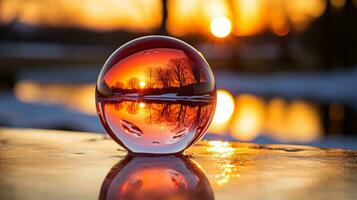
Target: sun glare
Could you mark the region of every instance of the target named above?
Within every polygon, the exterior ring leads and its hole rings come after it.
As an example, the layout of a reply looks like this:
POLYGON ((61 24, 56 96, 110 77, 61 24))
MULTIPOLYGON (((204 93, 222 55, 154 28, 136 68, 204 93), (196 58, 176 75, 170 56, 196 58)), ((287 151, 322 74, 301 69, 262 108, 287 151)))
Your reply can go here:
POLYGON ((139 105, 140 108, 145 108, 146 106, 146 104, 142 102, 140 102, 139 105))
POLYGON ((146 86, 146 82, 142 81, 140 81, 139 84, 140 88, 144 88, 146 86))
POLYGON ((231 21, 226 17, 217 17, 212 20, 210 25, 210 29, 213 35, 219 38, 223 38, 228 36, 231 32, 232 28, 231 21))

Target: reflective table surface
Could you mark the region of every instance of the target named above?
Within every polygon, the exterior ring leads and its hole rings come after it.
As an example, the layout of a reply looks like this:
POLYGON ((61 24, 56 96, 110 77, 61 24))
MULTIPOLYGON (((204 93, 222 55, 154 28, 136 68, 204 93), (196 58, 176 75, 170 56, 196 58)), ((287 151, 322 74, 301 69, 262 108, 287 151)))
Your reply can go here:
POLYGON ((203 141, 188 149, 183 156, 161 156, 157 157, 137 156, 127 156, 127 152, 106 136, 90 133, 27 129, 14 129, 0 128, 0 199, 357 199, 357 151, 338 149, 323 149, 314 147, 290 145, 262 145, 216 141, 203 141))

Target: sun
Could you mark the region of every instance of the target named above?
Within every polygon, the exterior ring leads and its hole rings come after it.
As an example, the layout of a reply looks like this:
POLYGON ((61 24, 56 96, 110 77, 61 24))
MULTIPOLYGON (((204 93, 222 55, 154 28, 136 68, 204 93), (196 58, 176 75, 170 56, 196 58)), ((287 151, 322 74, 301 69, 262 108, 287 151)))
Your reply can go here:
POLYGON ((140 88, 144 88, 146 86, 146 82, 142 81, 140 81, 139 84, 140 88))
POLYGON ((210 25, 210 29, 213 35, 219 38, 223 38, 228 36, 231 33, 232 29, 232 25, 230 20, 226 17, 217 17, 212 20, 210 25))
POLYGON ((142 102, 140 102, 139 105, 140 108, 145 108, 146 106, 146 104, 142 102))

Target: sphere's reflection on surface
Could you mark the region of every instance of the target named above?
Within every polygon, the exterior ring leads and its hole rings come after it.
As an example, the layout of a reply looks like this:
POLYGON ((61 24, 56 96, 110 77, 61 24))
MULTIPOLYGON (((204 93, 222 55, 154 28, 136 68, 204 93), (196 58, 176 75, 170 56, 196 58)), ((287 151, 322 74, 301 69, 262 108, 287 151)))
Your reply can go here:
POLYGON ((204 200, 214 199, 213 193, 208 180, 206 176, 200 167, 190 159, 185 157, 168 156, 162 157, 134 157, 128 156, 112 168, 103 182, 99 198, 100 200, 129 199, 144 199, 148 200, 167 199, 183 200, 194 199, 206 199, 204 200))

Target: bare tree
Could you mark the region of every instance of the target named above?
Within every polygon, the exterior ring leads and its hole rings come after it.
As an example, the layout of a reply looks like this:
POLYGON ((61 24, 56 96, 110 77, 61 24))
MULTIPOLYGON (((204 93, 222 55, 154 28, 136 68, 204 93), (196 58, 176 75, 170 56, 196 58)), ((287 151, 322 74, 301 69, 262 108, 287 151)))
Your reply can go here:
POLYGON ((154 79, 153 81, 154 77, 154 71, 153 67, 148 67, 147 69, 146 67, 145 73, 146 71, 147 81, 147 88, 153 88, 154 86, 154 81, 153 83, 154 79))
POLYGON ((139 87, 140 80, 138 78, 134 77, 132 78, 130 78, 127 82, 127 88, 130 89, 138 89, 139 87))
POLYGON ((185 70, 185 66, 186 64, 184 58, 171 58, 168 63, 167 66, 171 68, 174 75, 175 80, 177 81, 180 87, 186 85, 185 70))
POLYGON ((128 101, 123 103, 125 103, 126 110, 129 114, 136 115, 138 113, 139 109, 139 103, 135 101, 128 101))
POLYGON ((115 83, 115 88, 117 88, 124 89, 125 85, 123 82, 118 81, 118 82, 115 83))
POLYGON ((187 58, 184 58, 184 62, 187 64, 185 64, 189 69, 196 83, 198 83, 206 81, 207 80, 202 80, 206 77, 203 74, 202 69, 198 66, 191 60, 187 58))
POLYGON ((156 80, 160 83, 161 83, 161 84, 163 88, 167 88, 170 87, 171 80, 172 76, 172 71, 169 69, 161 67, 159 67, 155 69, 156 80))

